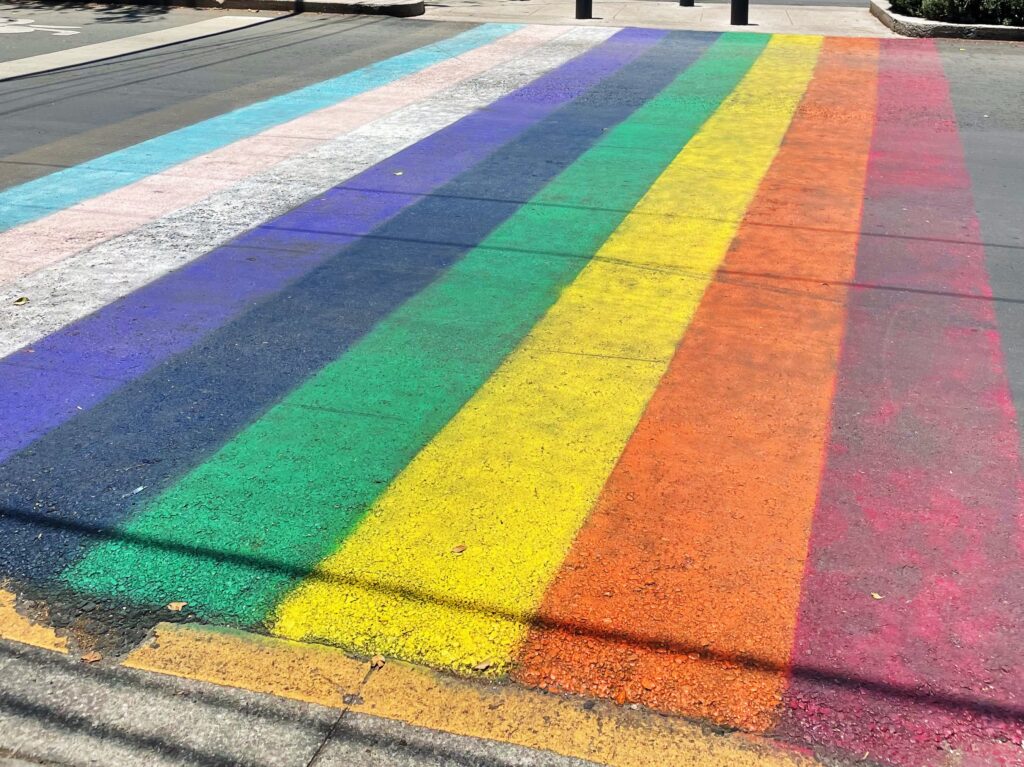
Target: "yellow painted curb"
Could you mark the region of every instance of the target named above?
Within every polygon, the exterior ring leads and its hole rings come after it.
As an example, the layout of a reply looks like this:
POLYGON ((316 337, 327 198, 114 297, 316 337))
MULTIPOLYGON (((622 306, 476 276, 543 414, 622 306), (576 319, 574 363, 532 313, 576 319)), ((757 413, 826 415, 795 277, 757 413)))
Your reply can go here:
POLYGON ((450 733, 498 741, 622 767, 648 767, 664 763, 679 767, 812 767, 821 763, 783 750, 765 740, 740 735, 712 733, 688 722, 602 702, 588 703, 515 686, 460 679, 392 660, 372 672, 367 662, 354 660, 335 648, 264 637, 231 630, 191 625, 159 624, 152 640, 132 652, 123 665, 336 707, 450 733))
POLYGON ((66 639, 57 635, 52 628, 38 624, 17 612, 15 594, 0 588, 0 639, 13 641, 65 654, 69 651, 66 639))
POLYGON ((368 664, 351 659, 332 648, 269 638, 225 628, 214 628, 162 623, 156 627, 153 639, 134 650, 123 662, 124 666, 194 679, 329 706, 342 707, 347 695, 357 693, 367 674, 368 664))

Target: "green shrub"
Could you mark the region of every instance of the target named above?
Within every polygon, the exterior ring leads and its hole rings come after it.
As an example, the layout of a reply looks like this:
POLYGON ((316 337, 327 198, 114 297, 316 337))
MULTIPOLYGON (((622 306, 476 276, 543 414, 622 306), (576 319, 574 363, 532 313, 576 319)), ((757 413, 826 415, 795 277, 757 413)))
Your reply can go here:
POLYGON ((1002 25, 1017 25, 1024 26, 1024 0, 892 0, 893 10, 897 13, 925 18, 938 21, 945 21, 957 23, 976 23, 1002 25))

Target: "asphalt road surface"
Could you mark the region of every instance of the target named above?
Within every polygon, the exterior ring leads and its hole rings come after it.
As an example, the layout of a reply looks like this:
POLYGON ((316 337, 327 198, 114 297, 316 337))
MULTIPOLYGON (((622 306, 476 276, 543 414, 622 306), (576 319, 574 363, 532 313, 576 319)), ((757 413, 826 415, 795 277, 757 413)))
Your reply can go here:
MULTIPOLYGON (((764 736, 832 758, 909 767, 1024 763, 1024 554, 1021 408, 1024 404, 1024 45, 853 39, 297 16, 115 59, 0 83, 0 582, 19 613, 56 630, 73 652, 132 659, 158 622, 198 622, 331 646, 526 688, 626 704, 764 736)), ((18 42, 29 56, 57 43, 37 32, 8 34, 18 42)), ((188 23, 177 11, 150 23, 188 23)))
MULTIPOLYGON (((0 62, 61 51, 76 47, 111 41, 131 36, 185 26, 226 15, 223 11, 151 6, 118 6, 26 1, 0 4, 0 62)), ((264 12, 253 16, 264 17, 275 15, 264 12)))

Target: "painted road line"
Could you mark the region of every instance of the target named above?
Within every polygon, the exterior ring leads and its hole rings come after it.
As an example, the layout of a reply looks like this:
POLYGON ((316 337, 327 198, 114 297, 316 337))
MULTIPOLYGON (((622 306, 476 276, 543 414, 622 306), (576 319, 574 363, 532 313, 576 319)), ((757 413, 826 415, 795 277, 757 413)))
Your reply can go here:
POLYGON ((288 641, 220 627, 160 623, 153 630, 152 639, 141 644, 126 657, 123 663, 127 667, 179 676, 332 707, 343 707, 345 698, 358 694, 370 670, 368 663, 348 657, 334 648, 288 641))
MULTIPOLYGON (((580 259, 589 256, 623 214, 614 211, 591 216, 589 208, 561 207, 546 214, 545 204, 520 207, 513 217, 435 283, 373 329, 371 334, 220 451, 121 530, 126 542, 99 546, 65 577, 78 590, 126 595, 141 603, 164 603, 166 593, 182 595, 198 613, 252 625, 261 622, 277 600, 330 553, 383 488, 492 371, 580 265, 572 258, 529 258, 523 247, 551 244, 550 225, 567 224, 564 242, 581 246, 580 259), (238 478, 255 475, 275 479, 255 484, 238 478), (203 539, 204 552, 188 544, 203 539), (179 510, 191 509, 186 520, 179 510)), ((454 185, 436 195, 440 206, 428 215, 412 215, 405 229, 383 228, 347 252, 347 261, 387 262, 410 241, 419 240, 418 251, 427 256, 429 238, 451 243, 466 235, 466 224, 508 193, 521 194, 520 173, 539 179, 595 141, 636 150, 628 129, 612 127, 636 108, 681 122, 665 105, 653 111, 644 103, 714 39, 716 35, 645 32, 625 46, 643 55, 525 136, 518 150, 477 169, 477 184, 454 185), (491 200, 481 211, 476 203, 453 203, 457 200, 491 200)), ((541 194, 547 205, 576 202, 599 170, 623 169, 622 152, 613 150, 610 160, 577 162, 541 194)), ((631 204, 671 156, 670 148, 649 153, 657 167, 646 168, 647 157, 632 162, 637 173, 611 201, 631 204)), ((334 303, 324 311, 336 314, 334 303)))
POLYGON ((450 88, 564 33, 567 28, 530 26, 388 84, 233 143, 133 183, 45 217, 0 233, 0 253, 16 254, 16 260, 0 260, 0 285, 51 265, 100 243, 135 229, 179 209, 185 208, 291 157, 298 156, 397 110, 450 88))
POLYGON ((565 31, 563 27, 539 28, 534 25, 383 86, 251 136, 115 190, 0 234, 0 253, 17 254, 16 260, 0 260, 0 284, 47 266, 101 242, 134 229, 175 210, 197 202, 291 156, 299 155, 341 135, 509 60, 517 50, 521 54, 565 31))
POLYGON ((786 725, 796 738, 809 731, 824 743, 897 765, 929 764, 936 757, 936 738, 986 764, 998 762, 987 750, 999 738, 1019 745, 1024 734, 1024 675, 1019 674, 1019 652, 1024 643, 1024 600, 1021 481, 1017 423, 1006 376, 971 189, 942 64, 934 42, 883 41, 881 45, 878 115, 870 160, 855 286, 850 292, 848 325, 837 382, 828 455, 815 515, 793 659, 793 681, 787 694, 786 725))
MULTIPOLYGON (((278 280, 274 290, 286 287, 218 329, 214 321, 200 341, 30 446, 0 467, 5 509, 29 511, 34 498, 62 498, 78 523, 116 525, 165 487, 196 466, 295 387, 336 358, 380 320, 439 276, 529 197, 601 135, 606 120, 583 126, 575 142, 567 140, 559 111, 667 34, 656 30, 623 30, 595 49, 591 41, 608 35, 581 28, 545 46, 535 55, 549 62, 548 72, 522 88, 393 157, 359 177, 222 247, 216 255, 171 275, 160 313, 143 301, 137 314, 141 322, 157 321, 142 337, 151 345, 173 341, 160 334, 160 319, 205 303, 222 304, 238 285, 265 278, 278 280), (95 449, 77 450, 80 428, 88 428, 95 449), (125 495, 121 482, 150 489, 147 494, 125 495), (42 468, 59 455, 62 479, 42 468), (52 477, 33 487, 26 477, 39 470, 52 477), (188 284, 199 293, 182 293, 181 273, 191 270, 188 284), (132 412, 133 429, 124 429, 126 410, 132 412), (125 456, 133 456, 131 466, 125 471, 125 456)), ((43 579, 73 561, 88 539, 76 530, 45 535, 46 558, 12 556, 5 560, 19 572, 43 579)), ((50 364, 78 373, 73 342, 63 359, 57 354, 50 364)), ((33 526, 18 520, 13 525, 27 535, 33 526)), ((115 343, 120 324, 108 330, 115 343)))
POLYGON ((18 611, 15 594, 0 586, 0 640, 7 640, 42 648, 65 654, 68 652, 67 640, 63 637, 58 636, 53 629, 38 623, 18 611))
MULTIPOLYGON (((415 139, 426 139, 438 129, 473 131, 482 118, 473 118, 459 129, 449 125, 608 38, 615 30, 545 29, 565 32, 556 44, 521 52, 519 57, 432 99, 358 131, 314 153, 296 158, 177 215, 107 244, 44 277, 38 291, 20 295, 66 295, 65 310, 85 315, 93 307, 96 312, 0 362, 5 375, 0 386, 0 456, 2 460, 149 370, 250 306, 337 253, 325 244, 297 259, 291 249, 266 251, 267 237, 277 241, 276 229, 295 230, 307 224, 305 211, 323 206, 308 199, 331 189, 340 177, 365 172, 333 192, 333 206, 347 214, 338 248, 488 155, 508 133, 504 128, 466 144, 444 132, 387 160, 415 139), (107 307, 94 303, 115 297, 139 281, 149 284, 107 307), (216 250, 214 246, 251 227, 259 227, 230 245, 216 250), (268 228, 265 219, 298 205, 298 209, 268 228), (252 260, 261 246, 264 252, 259 267, 252 260), (390 164, 365 171, 376 160, 390 164), (428 165, 415 174, 410 171, 426 161, 428 165), (225 278, 233 268, 239 279, 225 278), (454 140, 454 151, 441 145, 454 140), (450 155, 455 162, 437 161, 450 155)), ((20 307, 11 305, 11 315, 20 320, 22 336, 61 317, 52 300, 35 302, 41 307, 23 321, 20 307)), ((18 327, 8 333, 18 338, 18 327)))
POLYGON ((710 285, 676 354, 548 593, 515 674, 528 684, 633 702, 749 730, 767 731, 775 721, 792 645, 806 549, 826 439, 833 381, 845 318, 844 300, 854 270, 867 161, 874 118, 878 41, 826 39, 815 74, 774 161, 746 215, 715 282, 710 285))
POLYGON ((766 741, 738 735, 714 733, 684 721, 613 706, 553 696, 512 686, 497 686, 449 677, 394 661, 372 672, 367 663, 351 659, 335 648, 297 643, 222 629, 161 624, 155 628, 153 640, 135 649, 123 663, 128 667, 247 689, 372 715, 451 733, 542 749, 615 767, 648 767, 655 764, 671 764, 675 767, 814 767, 816 760, 783 750, 766 741))
POLYGON ((452 37, 313 85, 229 112, 0 192, 0 230, 6 230, 113 190, 246 137, 396 80, 434 64, 490 42, 516 29, 519 25, 485 24, 452 37))
POLYGON ((118 39, 10 61, 0 62, 0 81, 87 64, 242 29, 274 20, 275 17, 260 17, 223 15, 186 25, 126 37, 118 39))
POLYGON ((821 44, 818 38, 775 37, 732 94, 687 145, 519 347, 391 485, 340 549, 281 605, 274 633, 290 638, 308 638, 466 672, 505 673, 535 609, 653 391, 775 153, 809 79, 821 44))

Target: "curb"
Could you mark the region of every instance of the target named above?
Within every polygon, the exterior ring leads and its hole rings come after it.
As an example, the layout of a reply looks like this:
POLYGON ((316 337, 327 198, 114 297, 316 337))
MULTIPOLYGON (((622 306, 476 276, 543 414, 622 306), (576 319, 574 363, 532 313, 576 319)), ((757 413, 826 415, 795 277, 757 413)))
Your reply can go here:
POLYGON ((609 767, 645 767, 667 763, 680 767, 825 767, 814 755, 758 735, 724 731, 644 709, 530 689, 513 683, 453 676, 429 668, 376 656, 368 662, 351 657, 339 648, 273 638, 232 629, 193 624, 162 623, 121 662, 124 667, 274 695, 466 737, 479 738, 590 761, 609 767))
POLYGON ((870 12, 885 26, 900 35, 917 38, 958 38, 982 40, 1015 41, 1024 41, 1024 27, 981 24, 965 24, 937 21, 903 15, 893 12, 887 0, 869 0, 870 12))
MULTIPOLYGON (((649 767, 653 764, 672 764, 678 767, 825 767, 810 751, 754 734, 733 732, 633 706, 550 693, 509 682, 460 677, 423 667, 376 656, 368 662, 350 656, 340 648, 290 641, 242 631, 199 624, 157 623, 148 637, 121 657, 103 658, 96 653, 81 655, 52 629, 20 614, 15 608, 15 595, 0 586, 0 640, 16 642, 84 661, 189 679, 319 705, 461 736, 483 739, 595 762, 610 767, 649 767)), ((7 766, 0 752, 0 767, 7 766)))
MULTIPOLYGON (((424 0, 132 0, 134 4, 203 9, 276 11, 291 13, 320 13, 382 15, 398 17, 409 17, 423 15, 425 11, 424 0)), ((61 0, 43 0, 43 2, 57 4, 61 0)))

